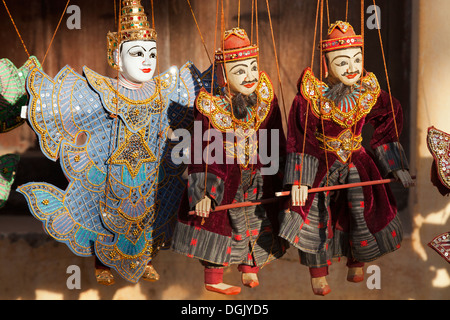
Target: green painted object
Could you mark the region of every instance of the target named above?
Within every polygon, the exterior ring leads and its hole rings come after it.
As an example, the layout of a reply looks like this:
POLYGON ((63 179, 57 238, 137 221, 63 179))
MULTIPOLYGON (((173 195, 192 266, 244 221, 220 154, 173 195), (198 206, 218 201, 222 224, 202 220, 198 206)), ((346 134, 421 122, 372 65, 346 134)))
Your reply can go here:
POLYGON ((0 59, 0 133, 4 133, 12 130, 23 124, 26 121, 20 117, 22 107, 28 104, 28 96, 26 90, 26 79, 29 73, 35 66, 41 69, 41 65, 35 56, 31 56, 22 67, 18 68, 8 59, 0 59))

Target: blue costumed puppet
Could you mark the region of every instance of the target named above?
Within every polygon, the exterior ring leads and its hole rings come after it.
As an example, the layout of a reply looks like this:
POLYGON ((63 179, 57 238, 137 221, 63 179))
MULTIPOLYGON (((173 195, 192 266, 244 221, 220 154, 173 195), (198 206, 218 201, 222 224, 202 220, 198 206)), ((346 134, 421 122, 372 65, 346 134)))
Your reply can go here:
POLYGON ((128 281, 135 283, 141 278, 150 281, 158 280, 159 276, 150 262, 158 252, 169 247, 181 195, 185 187, 185 182, 181 176, 186 167, 174 164, 170 156, 175 145, 170 139, 171 131, 180 128, 190 128, 193 120, 193 106, 196 95, 202 86, 203 75, 189 62, 180 69, 175 67, 153 78, 157 63, 156 32, 150 26, 140 0, 123 1, 120 33, 108 33, 108 61, 118 72, 118 79, 107 78, 85 67, 83 76, 66 66, 53 80, 37 69, 32 70, 28 80, 28 90, 31 97, 28 109, 28 119, 38 136, 42 151, 50 160, 60 160, 62 169, 69 181, 68 189, 62 190, 47 183, 30 183, 20 187, 19 191, 25 195, 33 215, 42 221, 48 234, 60 242, 64 243, 78 256, 96 256, 96 276, 99 283, 107 285, 114 283, 112 268, 128 281))

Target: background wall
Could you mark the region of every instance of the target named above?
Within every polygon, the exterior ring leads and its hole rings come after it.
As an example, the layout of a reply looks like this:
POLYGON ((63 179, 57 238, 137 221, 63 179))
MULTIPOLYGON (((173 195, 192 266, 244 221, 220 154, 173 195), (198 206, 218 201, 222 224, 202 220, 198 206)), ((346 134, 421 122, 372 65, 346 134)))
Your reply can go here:
MULTIPOLYGON (((351 284, 345 281, 345 261, 332 266, 329 281, 333 291, 326 299, 450 299, 450 280, 447 263, 425 245, 436 236, 449 229, 448 199, 442 197, 429 183, 430 156, 425 145, 426 129, 430 123, 444 130, 450 131, 446 122, 446 68, 445 55, 449 46, 447 34, 449 27, 445 15, 450 6, 446 0, 377 0, 381 10, 382 35, 393 96, 400 100, 404 108, 405 123, 401 141, 410 157, 412 172, 418 176, 417 186, 409 191, 392 183, 407 236, 401 249, 374 262, 381 270, 381 290, 369 290, 365 283, 351 284)), ((56 243, 45 235, 39 222, 32 218, 21 195, 12 192, 9 203, 0 213, 0 299, 221 299, 225 297, 205 292, 202 286, 203 276, 199 263, 169 251, 161 253, 154 263, 162 278, 159 282, 131 285, 119 279, 114 287, 98 287, 93 276, 93 259, 75 257, 66 246, 56 243), (82 290, 68 290, 66 286, 66 267, 78 264, 82 273, 82 290)), ((269 0, 277 53, 279 57, 280 85, 266 3, 260 0, 258 4, 258 38, 253 24, 253 40, 258 39, 261 51, 260 66, 271 76, 286 118, 295 95, 297 81, 303 70, 311 64, 316 8, 315 0, 269 0)), ((180 66, 191 59, 201 71, 209 66, 208 54, 213 57, 216 16, 216 1, 190 0, 207 48, 206 54, 186 0, 154 0, 155 23, 158 34, 159 68, 161 72, 173 65, 180 66)), ((108 65, 106 59, 106 32, 116 30, 113 0, 76 0, 70 2, 81 8, 81 30, 69 30, 66 25, 68 13, 64 18, 43 67, 45 72, 54 77, 64 65, 69 65, 80 73, 85 65, 101 74, 114 77, 115 73, 108 65)), ((252 290, 245 288, 236 299, 317 299, 311 293, 307 268, 299 265, 296 251, 291 249, 283 259, 268 266, 261 272, 261 286, 252 290)), ((29 52, 42 61, 67 1, 43 0, 27 2, 25 11, 23 2, 6 1, 29 52)), ((22 155, 15 186, 31 181, 47 181, 64 189, 67 183, 57 163, 47 160, 40 151, 33 132, 26 123, 12 132, 0 136, 0 153, 18 152, 22 155)), ((17 66, 23 65, 27 57, 5 10, 0 5, 0 57, 10 58, 17 66)), ((377 31, 366 28, 365 67, 376 74, 383 89, 387 90, 386 79, 377 31)), ((238 0, 224 0, 224 22, 227 29, 238 25, 238 0)), ((360 1, 349 0, 348 20, 359 34, 361 27, 360 1)), ((345 0, 328 0, 330 22, 345 18, 345 0)), ((240 25, 251 35, 251 0, 241 0, 240 25)), ((239 273, 231 267, 225 277, 230 282, 239 284, 239 273)), ((324 11, 323 34, 328 28, 328 13, 324 11)), ((147 15, 151 14, 150 0, 143 0, 147 15)), ((318 74, 318 51, 316 50, 314 67, 318 74)), ((367 128, 364 136, 370 138, 372 128, 367 128)), ((374 3, 365 0, 365 8, 374 3)), ((364 21, 373 14, 365 13, 364 21)))

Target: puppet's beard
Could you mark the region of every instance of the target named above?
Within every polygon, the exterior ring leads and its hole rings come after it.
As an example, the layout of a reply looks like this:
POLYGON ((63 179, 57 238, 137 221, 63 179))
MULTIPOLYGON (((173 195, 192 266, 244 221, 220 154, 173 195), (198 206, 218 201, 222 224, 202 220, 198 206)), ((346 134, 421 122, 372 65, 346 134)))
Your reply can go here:
POLYGON ((331 88, 329 90, 326 94, 326 98, 333 100, 335 104, 339 104, 342 101, 349 95, 353 93, 354 93, 355 90, 357 94, 358 91, 365 92, 368 87, 364 82, 362 88, 359 86, 347 86, 341 82, 329 87, 331 88))
POLYGON ((253 93, 247 96, 245 96, 240 93, 238 93, 238 94, 232 97, 232 101, 233 113, 234 117, 239 120, 243 119, 247 116, 248 112, 247 106, 248 107, 252 107, 256 105, 257 101, 257 97, 255 93, 253 93))

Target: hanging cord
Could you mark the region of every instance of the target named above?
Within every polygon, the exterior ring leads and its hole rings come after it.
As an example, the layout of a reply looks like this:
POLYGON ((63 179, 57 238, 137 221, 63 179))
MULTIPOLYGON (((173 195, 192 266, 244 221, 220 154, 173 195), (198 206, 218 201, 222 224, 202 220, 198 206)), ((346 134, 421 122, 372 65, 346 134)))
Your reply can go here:
MULTIPOLYGON (((255 0, 255 22, 256 40, 256 44, 259 49, 259 23, 258 6, 258 0, 255 0)), ((258 64, 259 66, 259 61, 260 55, 258 55, 258 64)))
MULTIPOLYGON (((13 18, 5 1, 6 0, 2 0, 2 1, 10 19, 21 42, 24 49, 29 59, 30 55, 21 35, 13 18)), ((42 61, 41 66, 43 66, 45 62, 47 56, 49 52, 52 45, 54 39, 59 29, 62 20, 65 14, 67 9, 70 2, 70 0, 68 0, 68 1, 62 14, 58 24, 57 27, 54 32, 50 43, 48 47, 44 57, 42 61)))
MULTIPOLYGON (((208 119, 208 143, 206 147, 207 157, 205 164, 205 170, 204 189, 204 193, 203 198, 207 197, 206 191, 207 182, 208 165, 209 159, 209 147, 210 133, 211 121, 209 117, 207 117, 208 119)), ((218 25, 219 5, 219 1, 221 0, 217 0, 216 3, 216 19, 215 23, 214 42, 214 48, 218 47, 217 46, 217 33, 218 25)), ((214 62, 212 65, 212 75, 211 80, 212 78, 211 89, 211 96, 214 97, 214 77, 216 69, 215 70, 216 65, 214 62)), ((201 222, 202 226, 205 222, 205 219, 203 217, 201 222)), ((225 57, 225 55, 222 47, 223 56, 225 57)), ((223 0, 222 1, 222 6, 223 4, 223 0)))
POLYGON ((329 5, 329 1, 327 0, 326 1, 327 17, 328 23, 328 27, 330 27, 330 18, 329 5))
POLYGON ((9 10, 5 1, 6 0, 3 0, 3 3, 6 10, 12 23, 19 38, 26 53, 29 59, 30 55, 25 44, 19 31, 9 10))
POLYGON ((349 3, 349 0, 346 0, 346 8, 345 21, 348 22, 348 11, 349 5, 348 7, 349 3))
MULTIPOLYGON (((311 104, 309 100, 307 105, 305 123, 303 137, 303 143, 301 156, 302 156, 301 164, 300 177, 297 186, 300 186, 302 181, 303 175, 304 157, 305 153, 306 139, 306 131, 308 126, 309 110, 311 106, 311 104)), ((317 0, 316 18, 315 25, 313 42, 312 49, 311 68, 312 69, 313 68, 315 52, 315 47, 317 35, 317 31, 319 14, 320 4, 320 0, 317 0)))
MULTIPOLYGON (((329 166, 328 159, 327 142, 327 138, 325 134, 323 115, 321 114, 320 118, 321 122, 322 131, 324 148, 325 153, 326 169, 327 167, 326 176, 326 186, 330 185, 329 184, 329 169, 328 171, 329 166)), ((324 0, 321 0, 321 4, 320 25, 320 38, 322 41, 323 37, 323 27, 324 5, 324 0)), ((321 84, 323 81, 323 64, 321 61, 320 66, 320 78, 321 84)), ((319 100, 319 110, 321 110, 322 104, 322 95, 320 95, 319 100)), ((320 41, 320 56, 322 60, 323 53, 323 49, 321 43, 320 41)))
POLYGON ((277 51, 275 41, 273 28, 269 3, 269 0, 266 0, 269 22, 271 33, 274 51, 275 58, 276 62, 277 71, 281 95, 283 106, 283 113, 285 118, 285 122, 287 125, 288 121, 288 118, 286 113, 286 109, 284 97, 282 82, 277 51))
POLYGON ((212 65, 213 63, 208 50, 202 33, 199 26, 194 12, 193 9, 189 0, 186 0, 188 4, 192 15, 196 26, 202 42, 204 48, 210 63, 212 65))
POLYGON ((251 13, 251 34, 250 38, 252 44, 253 43, 254 23, 254 0, 251 1, 252 6, 251 13))
POLYGON ((238 3, 238 22, 237 27, 240 28, 240 24, 241 12, 241 0, 239 0, 238 3))
MULTIPOLYGON (((118 117, 119 107, 119 101, 118 97, 119 91, 119 86, 120 72, 119 68, 120 64, 120 50, 121 40, 120 33, 122 18, 122 4, 120 0, 119 1, 119 13, 117 17, 116 23, 117 29, 117 60, 118 58, 117 65, 117 78, 115 103, 116 105, 115 112, 114 114, 110 114, 110 117, 115 119, 118 117)), ((116 130, 118 127, 118 121, 116 124, 116 130)), ((115 8, 116 10, 116 5, 115 8)))
MULTIPOLYGON (((394 124, 397 140, 400 141, 399 136, 398 128, 396 118, 395 112, 393 104, 393 100, 391 90, 389 77, 386 60, 383 43, 381 33, 381 29, 379 26, 379 19, 377 10, 375 9, 376 20, 378 25, 377 27, 382 55, 383 61, 386 77, 387 84, 390 101, 394 124)), ((405 170, 404 162, 403 160, 403 156, 401 155, 400 154, 400 158, 402 170, 405 170)), ((377 1, 373 0, 374 7, 377 8, 376 2, 377 1)))
MULTIPOLYGON (((362 96, 363 84, 363 79, 365 72, 364 63, 365 65, 365 42, 364 44, 365 38, 365 13, 364 0, 361 0, 360 13, 361 35, 363 41, 361 49, 362 53, 362 67, 360 80, 359 97, 357 102, 359 105, 359 100, 360 100, 362 96)), ((352 139, 350 155, 348 161, 348 163, 352 164, 352 158, 354 150, 354 144, 357 126, 358 121, 357 121, 359 114, 359 106, 356 106, 356 111, 354 117, 355 122, 353 125, 352 139)))
POLYGON ((56 35, 62 21, 62 19, 63 19, 70 2, 70 0, 68 0, 66 4, 65 8, 61 16, 56 29, 54 32, 48 48, 46 52, 41 65, 44 66, 46 59, 51 47, 56 35))

